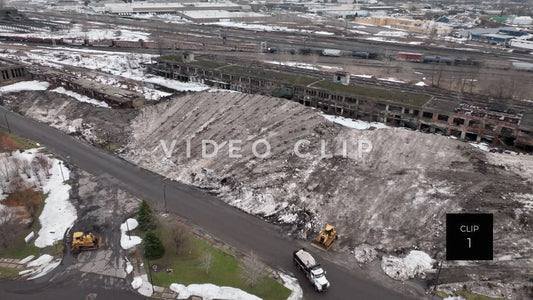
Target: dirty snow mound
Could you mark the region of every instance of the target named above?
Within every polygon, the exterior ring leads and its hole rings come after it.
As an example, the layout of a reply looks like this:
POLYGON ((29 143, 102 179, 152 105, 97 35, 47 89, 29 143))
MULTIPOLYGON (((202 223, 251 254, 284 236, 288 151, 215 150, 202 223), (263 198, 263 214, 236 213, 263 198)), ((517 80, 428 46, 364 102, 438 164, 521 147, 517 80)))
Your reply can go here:
MULTIPOLYGON (((488 212, 501 210, 501 195, 511 192, 531 193, 531 186, 523 183, 510 173, 490 166, 486 156, 492 154, 479 151, 465 143, 440 136, 410 131, 402 128, 389 128, 385 130, 357 130, 334 124, 314 110, 294 102, 266 96, 220 92, 200 92, 176 97, 169 101, 143 107, 131 125, 133 134, 122 154, 125 159, 169 178, 210 190, 218 194, 223 201, 246 212, 268 218, 269 221, 289 225, 297 237, 304 238, 312 236, 328 222, 335 223, 348 242, 355 245, 366 243, 385 252, 400 248, 408 248, 415 244, 427 252, 442 247, 443 225, 446 213, 483 205, 488 212), (262 139, 270 144, 270 153, 265 159, 253 155, 253 145, 262 139), (213 140, 218 146, 218 153, 212 157, 201 156, 203 140, 213 140), (237 158, 229 153, 231 140, 238 140, 237 147, 237 158), (305 156, 300 158, 295 151, 295 147, 305 156), (347 149, 343 153, 343 141, 347 149)), ((507 234, 497 230, 495 239, 513 239, 507 234)), ((503 244, 522 250, 524 245, 508 243, 502 240, 503 244)), ((517 231, 519 240, 527 236, 526 231, 517 231)), ((515 226, 520 227, 516 219, 508 218, 515 226)), ((520 166, 516 155, 514 169, 520 166)), ((333 121, 344 120, 338 117, 331 117, 333 121)), ((522 173, 531 172, 523 167, 522 173)))
POLYGON ((384 272, 389 276, 397 280, 405 280, 419 276, 424 277, 426 271, 433 269, 433 265, 435 261, 427 254, 422 251, 412 250, 406 257, 402 258, 391 256, 387 256, 383 257, 381 266, 384 272))
POLYGON ((362 245, 355 247, 354 252, 355 259, 360 263, 367 263, 373 261, 377 256, 377 251, 371 246, 366 244, 362 244, 362 245))

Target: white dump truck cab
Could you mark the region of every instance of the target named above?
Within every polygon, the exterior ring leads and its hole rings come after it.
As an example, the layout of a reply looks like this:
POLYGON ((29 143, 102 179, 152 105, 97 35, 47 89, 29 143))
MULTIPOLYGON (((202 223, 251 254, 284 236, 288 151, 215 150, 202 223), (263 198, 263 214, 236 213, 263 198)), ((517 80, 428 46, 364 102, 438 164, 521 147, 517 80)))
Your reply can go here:
POLYGON ((327 290, 330 286, 330 284, 326 277, 326 273, 319 265, 314 268, 311 269, 309 273, 308 279, 313 283, 315 290, 319 291, 323 291, 327 290))
POLYGON ((316 261, 309 252, 305 251, 305 249, 301 249, 293 252, 293 260, 295 265, 305 274, 307 278, 311 283, 316 291, 321 292, 326 291, 330 286, 330 284, 326 277, 326 272, 322 268, 316 261))

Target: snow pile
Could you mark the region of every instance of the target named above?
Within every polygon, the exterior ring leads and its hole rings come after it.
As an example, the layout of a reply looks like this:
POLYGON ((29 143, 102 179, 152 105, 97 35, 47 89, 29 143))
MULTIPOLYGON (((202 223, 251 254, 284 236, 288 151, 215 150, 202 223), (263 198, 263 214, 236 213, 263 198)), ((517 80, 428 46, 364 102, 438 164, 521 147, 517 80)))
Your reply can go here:
POLYGON ((126 273, 129 274, 133 271, 133 267, 131 263, 131 262, 128 261, 126 264, 126 273))
POLYGON ((468 143, 475 148, 479 149, 483 151, 488 152, 490 151, 489 145, 486 143, 468 143))
POLYGON ((375 36, 379 36, 394 37, 403 37, 408 35, 408 33, 403 31, 381 31, 377 33, 376 32, 375 36))
POLYGON ((444 300, 467 300, 461 296, 450 296, 443 299, 444 300))
POLYGON ((326 119, 337 124, 350 128, 361 130, 367 130, 371 128, 381 129, 390 128, 390 127, 384 124, 385 123, 374 122, 369 122, 360 120, 356 120, 345 118, 340 116, 326 115, 328 114, 319 113, 319 115, 320 115, 326 119))
POLYGON ((1 87, 0 88, 0 92, 16 92, 30 90, 40 91, 41 90, 47 90, 50 84, 47 82, 39 81, 33 80, 35 81, 23 81, 19 82, 9 85, 1 87))
POLYGON ((187 299, 191 296, 197 296, 201 297, 205 300, 221 299, 244 300, 261 300, 261 298, 257 297, 239 289, 230 287, 220 287, 216 285, 212 284, 191 284, 187 286, 179 284, 173 283, 170 285, 170 289, 178 294, 177 299, 187 299))
POLYGON ((66 230, 72 226, 77 217, 76 209, 69 201, 70 185, 63 182, 69 179, 69 170, 61 164, 63 163, 55 158, 51 160, 52 165, 50 172, 51 175, 48 180, 43 186, 43 193, 48 194, 45 200, 45 205, 39 219, 41 228, 35 241, 35 246, 42 248, 53 245, 57 240, 62 240, 66 230))
POLYGON ((373 78, 373 75, 363 74, 355 74, 357 75, 352 75, 359 78, 361 78, 369 79, 373 78))
POLYGON ((51 90, 51 91, 67 95, 74 98, 79 101, 92 104, 96 106, 102 107, 109 108, 109 105, 103 101, 95 100, 97 99, 90 98, 84 95, 79 94, 75 92, 67 90, 66 89, 62 87, 58 87, 58 88, 51 90))
POLYGON ((383 81, 385 81, 397 83, 405 83, 405 81, 402 81, 397 79, 393 77, 389 77, 387 78, 378 78, 378 80, 383 81))
POLYGON ((279 273, 279 275, 283 281, 284 282, 284 286, 290 290, 291 290, 291 293, 287 300, 299 300, 303 299, 303 292, 299 284, 297 279, 288 275, 281 273, 279 273))
POLYGON ((139 276, 135 277, 131 284, 132 288, 136 290, 137 289, 141 287, 143 280, 141 277, 142 276, 139 276))
POLYGON ((151 297, 153 293, 153 286, 148 282, 148 278, 146 274, 143 275, 134 277, 134 279, 131 284, 133 289, 137 290, 137 292, 144 296, 149 297, 151 297))
POLYGON ((59 259, 54 260, 52 256, 47 254, 44 254, 38 258, 28 263, 27 266, 31 269, 24 270, 19 272, 19 275, 32 275, 28 280, 36 279, 43 276, 47 274, 54 269, 60 264, 61 260, 59 259))
POLYGON ((35 258, 35 256, 33 255, 29 255, 29 256, 19 261, 19 264, 25 264, 29 262, 35 258))
POLYGON ((354 248, 354 255, 356 260, 360 263, 367 263, 373 261, 377 256, 377 251, 371 246, 367 244, 363 244, 354 248))
POLYGON ((132 230, 136 228, 138 224, 137 220, 130 218, 125 221, 127 222, 122 223, 120 227, 121 233, 121 239, 120 243, 122 248, 126 250, 131 248, 141 243, 142 239, 140 237, 136 236, 131 236, 127 234, 128 230, 132 230))
POLYGON ((424 81, 420 81, 415 84, 413 85, 418 86, 427 86, 424 81))
POLYGON ((435 261, 427 254, 425 252, 416 250, 412 250, 406 257, 402 258, 391 256, 383 257, 381 265, 382 268, 385 273, 392 278, 398 280, 405 280, 419 276, 423 277, 426 271, 433 269, 433 265, 435 261))

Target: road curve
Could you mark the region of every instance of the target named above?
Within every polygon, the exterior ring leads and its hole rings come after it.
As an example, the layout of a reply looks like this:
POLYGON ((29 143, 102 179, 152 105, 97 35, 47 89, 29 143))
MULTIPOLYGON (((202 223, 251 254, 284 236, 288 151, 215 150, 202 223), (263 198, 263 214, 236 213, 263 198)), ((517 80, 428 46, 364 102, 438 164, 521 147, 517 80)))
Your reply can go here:
MULTIPOLYGON (((196 188, 163 178, 164 177, 142 169, 111 154, 65 134, 55 129, 0 107, 0 124, 6 128, 6 118, 13 133, 40 143, 53 153, 61 157, 68 162, 96 175, 104 177, 133 195, 148 200, 155 209, 163 209, 163 187, 166 183, 166 199, 168 212, 186 219, 208 232, 215 237, 243 251, 254 251, 269 265, 294 274, 299 280, 304 292, 304 299, 363 299, 367 300, 376 299, 415 299, 387 289, 366 279, 364 274, 357 274, 346 266, 338 265, 328 260, 324 253, 311 250, 317 256, 328 273, 328 278, 332 285, 330 290, 323 294, 316 294, 302 274, 296 270, 292 264, 292 251, 305 243, 292 239, 282 232, 280 228, 228 205, 214 196, 196 188)), ((62 287, 51 285, 43 288, 34 296, 36 297, 43 293, 47 295, 59 295, 62 287)))

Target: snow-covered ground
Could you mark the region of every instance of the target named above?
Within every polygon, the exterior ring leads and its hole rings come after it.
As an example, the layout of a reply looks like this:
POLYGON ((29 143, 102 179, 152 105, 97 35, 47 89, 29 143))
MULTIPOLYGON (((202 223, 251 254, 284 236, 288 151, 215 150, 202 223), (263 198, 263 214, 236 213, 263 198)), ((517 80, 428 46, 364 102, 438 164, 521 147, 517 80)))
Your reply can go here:
POLYGON ((74 98, 79 101, 92 104, 96 106, 108 108, 109 106, 108 104, 103 101, 96 100, 72 91, 67 90, 63 87, 59 87, 52 90, 51 91, 67 95, 74 98))
POLYGON ((0 92, 16 92, 28 90, 34 90, 38 91, 43 90, 47 90, 50 85, 48 82, 39 81, 33 80, 35 81, 23 81, 19 82, 9 85, 1 87, 0 88, 0 92))
POLYGON ((369 37, 365 38, 366 40, 377 41, 385 42, 390 43, 402 44, 415 45, 420 45, 424 43, 421 41, 402 41, 386 38, 388 37, 373 36, 375 37, 369 37))
POLYGON ((100 40, 109 39, 118 40, 137 41, 141 39, 145 41, 150 41, 150 33, 142 31, 141 29, 122 26, 119 26, 115 28, 95 28, 94 24, 89 25, 79 24, 73 24, 71 28, 54 32, 45 31, 29 33, 19 33, 4 29, 0 30, 2 32, 7 34, 11 33, 18 36, 23 36, 44 38, 67 39, 81 39, 100 40))
MULTIPOLYGON (((150 63, 153 56, 148 54, 128 53, 121 53, 106 51, 82 49, 71 49, 63 47, 58 48, 52 47, 41 47, 44 49, 36 49, 24 52, 22 56, 20 52, 15 53, 0 53, 0 57, 15 59, 30 64, 35 64, 63 70, 66 65, 98 71, 99 73, 84 74, 76 71, 72 75, 81 77, 114 87, 129 89, 142 94, 149 100, 157 100, 172 94, 148 87, 145 84, 154 84, 178 91, 201 91, 209 89, 207 85, 196 83, 187 83, 149 74, 144 74, 141 64, 150 63)), ((32 82, 32 84, 27 83, 0 88, 0 91, 14 91, 34 89, 46 90, 50 84, 43 82, 32 82)), ((100 106, 107 105, 101 101, 89 98, 70 91, 59 88, 56 92, 67 94, 82 102, 86 102, 100 106)))
POLYGON ((177 299, 187 299, 191 296, 199 296, 206 300, 222 299, 243 300, 262 300, 258 297, 236 288, 222 286, 222 287, 212 284, 191 284, 187 286, 181 284, 173 283, 170 285, 170 289, 178 294, 177 299))
POLYGON ((62 240, 66 230, 72 226, 77 217, 76 209, 69 200, 69 195, 71 187, 64 181, 68 181, 70 172, 58 159, 51 159, 52 166, 50 172, 50 176, 47 181, 43 186, 43 193, 47 194, 45 201, 45 205, 39 219, 41 227, 34 245, 41 248, 52 245, 57 241, 62 240))
POLYGON ((376 36, 393 37, 404 37, 408 35, 409 35, 409 33, 404 31, 379 31, 379 32, 374 35, 376 36))
MULTIPOLYGON (((0 181, 0 186, 7 187, 7 178, 13 178, 16 176, 22 180, 26 186, 32 186, 42 189, 42 192, 47 195, 44 207, 40 216, 39 220, 41 227, 34 242, 37 247, 42 248, 53 245, 57 241, 62 240, 65 232, 74 222, 78 218, 74 207, 69 201, 69 194, 71 187, 66 182, 69 178, 69 170, 64 166, 60 160, 38 153, 39 149, 34 148, 23 152, 15 151, 9 154, 3 153, 0 156, 0 162, 4 167, 0 181), (48 170, 43 170, 44 164, 39 164, 37 157, 47 162, 45 163, 50 166, 48 170)), ((11 192, 7 190, 0 190, 0 193, 11 192)))
POLYGON ((51 255, 45 254, 32 261, 28 261, 34 258, 30 256, 22 260, 28 264, 25 265, 29 268, 19 272, 19 276, 31 276, 27 279, 30 280, 35 279, 43 276, 47 274, 52 270, 56 268, 60 263, 62 259, 54 259, 51 255))
POLYGON ((385 81, 397 83, 405 83, 405 81, 400 80, 393 77, 389 77, 385 78, 378 78, 378 80, 383 81, 385 81))
POLYGON ((283 273, 279 272, 279 276, 280 276, 284 283, 284 286, 290 290, 291 290, 291 293, 287 299, 288 300, 299 300, 303 299, 303 291, 300 286, 297 279, 283 273))
POLYGON ((130 231, 136 228, 137 228, 138 224, 137 220, 132 218, 128 218, 125 222, 121 224, 120 228, 121 232, 121 239, 120 243, 122 248, 125 249, 129 249, 141 243, 142 239, 138 236, 132 236, 128 234, 128 231, 130 231))
POLYGON ((424 276, 426 272, 432 269, 435 262, 428 254, 422 251, 415 250, 411 250, 409 254, 403 258, 391 256, 383 256, 381 266, 384 272, 389 276, 397 280, 406 280, 412 278, 416 276, 424 276))
POLYGON ((377 122, 370 122, 359 120, 351 119, 339 116, 329 115, 321 113, 318 114, 330 121, 341 125, 350 128, 361 130, 367 130, 371 128, 381 129, 390 128, 390 127, 383 123, 377 122))
POLYGON ((281 62, 283 61, 264 61, 265 63, 277 65, 287 66, 299 68, 303 69, 316 70, 340 70, 343 68, 338 67, 316 64, 303 63, 301 62, 287 61, 281 62))

